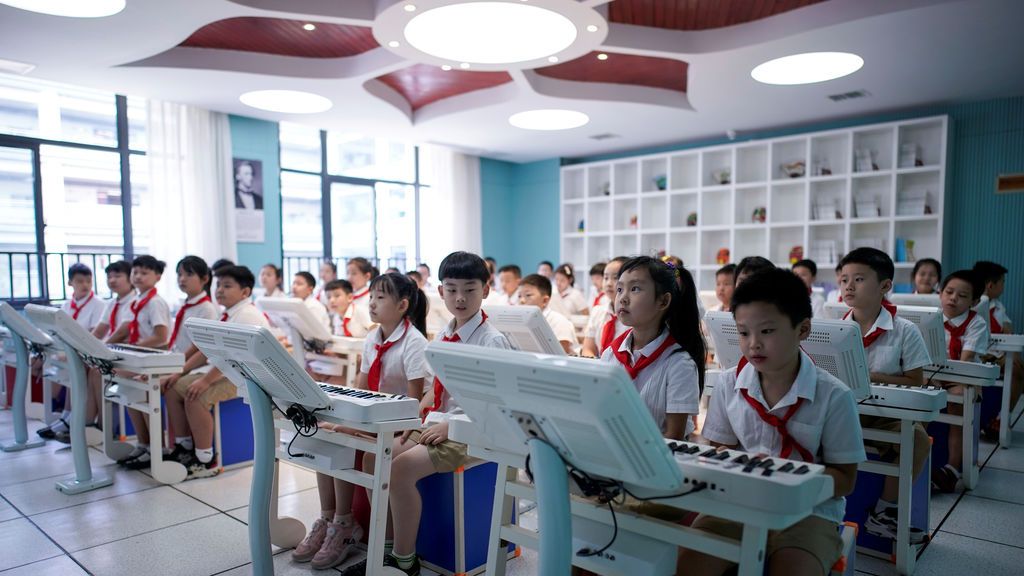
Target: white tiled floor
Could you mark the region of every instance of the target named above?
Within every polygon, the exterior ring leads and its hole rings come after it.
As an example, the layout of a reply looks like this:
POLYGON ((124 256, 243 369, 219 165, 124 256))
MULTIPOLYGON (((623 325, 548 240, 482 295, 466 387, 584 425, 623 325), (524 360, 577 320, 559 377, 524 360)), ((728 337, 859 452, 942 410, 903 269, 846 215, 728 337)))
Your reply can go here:
MULTIPOLYGON (((143 473, 120 470, 95 449, 92 453, 92 467, 115 475, 114 486, 76 496, 65 496, 54 489, 54 481, 72 473, 71 454, 52 442, 45 447, 17 453, 0 453, 0 574, 33 576, 90 574, 107 575, 243 575, 251 573, 246 527, 251 468, 227 471, 218 477, 165 487, 143 473)), ((975 572, 988 576, 1019 574, 1024 563, 1024 426, 1024 420, 1016 426, 1013 449, 1004 450, 983 442, 980 459, 985 463, 978 488, 967 495, 934 495, 931 506, 932 541, 919 557, 917 575, 956 575, 975 572)), ((284 463, 281 467, 280 512, 307 522, 318 514, 319 506, 314 474, 284 463)), ((887 576, 896 574, 892 563, 859 554, 855 562, 859 574, 887 576)), ((275 551, 275 574, 300 575, 314 573, 307 565, 292 563, 289 551, 275 551)), ((508 564, 511 576, 537 574, 537 555, 528 550, 508 564)), ((0 439, 11 436, 10 411, 0 411, 0 439)), ((40 424, 30 421, 30 432, 40 424)), ((334 570, 315 573, 338 574, 334 570)))

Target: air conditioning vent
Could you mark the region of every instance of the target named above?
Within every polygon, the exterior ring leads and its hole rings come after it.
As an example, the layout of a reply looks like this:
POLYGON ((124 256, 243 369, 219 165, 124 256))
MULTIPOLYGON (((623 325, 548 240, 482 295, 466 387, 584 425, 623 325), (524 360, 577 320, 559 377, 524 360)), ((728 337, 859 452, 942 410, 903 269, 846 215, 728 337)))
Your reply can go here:
POLYGON ((854 99, 864 98, 869 96, 872 94, 866 90, 858 90, 826 96, 834 102, 839 102, 854 99))
POLYGON ((621 136, 611 133, 603 133, 590 136, 588 138, 598 141, 606 140, 611 139, 620 138, 621 136))

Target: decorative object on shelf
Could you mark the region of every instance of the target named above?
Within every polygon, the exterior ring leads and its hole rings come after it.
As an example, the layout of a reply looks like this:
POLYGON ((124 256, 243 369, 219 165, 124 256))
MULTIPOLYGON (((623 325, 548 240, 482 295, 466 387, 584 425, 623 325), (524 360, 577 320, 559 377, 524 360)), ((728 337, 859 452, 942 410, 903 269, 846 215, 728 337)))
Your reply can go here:
POLYGON ((814 239, 810 252, 810 257, 822 267, 829 266, 834 266, 838 259, 839 252, 836 240, 824 240, 814 239))
POLYGON ((820 158, 822 159, 815 158, 812 167, 812 176, 825 176, 832 175, 832 172, 829 161, 827 157, 820 158))
POLYGON ((730 259, 730 250, 727 248, 722 248, 718 250, 716 257, 716 264, 720 265, 724 265, 729 263, 730 259))
POLYGON ((877 151, 864 148, 858 148, 855 152, 855 171, 860 172, 879 171, 879 166, 874 162, 874 158, 877 154, 877 151))
POLYGON ((915 241, 911 239, 904 240, 906 261, 909 262, 916 262, 916 257, 914 251, 915 241))
POLYGON ((663 174, 655 177, 652 180, 656 187, 660 191, 665 191, 667 188, 667 176, 663 174))
POLYGON ((912 216, 925 215, 930 213, 930 208, 927 204, 931 193, 927 189, 913 188, 900 191, 897 197, 896 216, 912 216))
POLYGON ((687 227, 693 227, 697 225, 698 221, 698 216, 697 212, 692 212, 688 214, 686 222, 687 227))
POLYGON ((798 245, 792 247, 789 253, 789 263, 792 265, 799 261, 804 259, 804 250, 802 246, 798 245))
POLYGON ((838 220, 843 218, 839 205, 839 200, 834 198, 819 199, 813 204, 812 208, 813 212, 812 216, 814 220, 825 221, 829 221, 838 220))
POLYGON ((603 196, 609 196, 611 193, 611 183, 607 181, 602 184, 600 190, 603 196))
POLYGON ((637 228, 638 222, 638 216, 634 213, 630 218, 629 223, 629 227, 634 229, 637 228))
POLYGON ((759 206, 754 208, 752 215, 752 223, 765 223, 766 219, 766 208, 762 206, 759 206))
POLYGON ((727 169, 720 169, 712 172, 712 177, 713 181, 720 185, 725 185, 730 183, 731 179, 731 170, 727 169))
POLYGON ((667 253, 666 249, 662 249, 657 251, 657 257, 658 259, 662 259, 666 257, 667 253))
POLYGON ((898 167, 903 168, 920 167, 924 166, 923 160, 921 158, 919 152, 919 146, 915 143, 903 143, 900 147, 898 167))
POLYGON ((905 243, 904 238, 896 237, 894 243, 894 256, 893 260, 896 262, 907 262, 906 255, 905 243))
POLYGON ((858 195, 855 199, 855 217, 860 218, 875 218, 880 217, 881 213, 878 198, 874 196, 858 195))
POLYGON ((797 178, 805 175, 806 166, 805 161, 799 160, 794 162, 781 164, 782 172, 791 178, 797 178))
POLYGON ((868 238, 853 238, 851 241, 851 248, 855 248, 866 247, 875 248, 879 250, 885 251, 886 242, 884 238, 874 237, 868 238))
POLYGON ((585 230, 585 223, 584 219, 580 219, 578 224, 577 229, 578 232, 583 233, 585 230))

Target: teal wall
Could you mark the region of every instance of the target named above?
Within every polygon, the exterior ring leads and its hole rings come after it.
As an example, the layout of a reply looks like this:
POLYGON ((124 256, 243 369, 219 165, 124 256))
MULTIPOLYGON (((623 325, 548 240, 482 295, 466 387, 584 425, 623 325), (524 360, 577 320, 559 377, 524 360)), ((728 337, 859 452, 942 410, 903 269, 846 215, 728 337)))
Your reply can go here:
MULTIPOLYGON (((1016 326, 1024 325, 1024 194, 995 195, 994 190, 997 174, 1024 172, 1024 97, 1010 98, 921 109, 743 135, 738 141, 764 138, 935 115, 949 115, 950 121, 943 242, 943 268, 947 271, 970 266, 978 259, 995 260, 1010 269, 1004 301, 1016 326)), ((540 259, 557 260, 559 248, 559 165, 603 160, 728 143, 726 139, 718 138, 605 155, 573 159, 554 159, 518 165, 489 159, 482 159, 481 174, 484 214, 483 246, 500 262, 514 262, 529 270, 540 259)))
POLYGON ((281 209, 278 123, 246 117, 231 115, 229 119, 232 142, 232 157, 262 161, 264 202, 264 243, 237 243, 238 263, 247 266, 256 273, 263 264, 270 262, 280 263, 282 259, 281 209))

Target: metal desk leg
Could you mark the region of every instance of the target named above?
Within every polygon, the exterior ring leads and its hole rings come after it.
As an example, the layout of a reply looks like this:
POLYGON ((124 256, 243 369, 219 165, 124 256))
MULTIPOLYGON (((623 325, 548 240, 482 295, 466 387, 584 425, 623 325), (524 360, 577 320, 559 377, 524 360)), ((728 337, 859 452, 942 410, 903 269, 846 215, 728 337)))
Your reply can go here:
POLYGON ((1012 434, 1010 430, 1013 408, 1011 405, 1012 397, 1012 389, 1014 366, 1014 362, 1016 358, 1016 352, 1006 352, 1005 357, 1001 410, 1000 408, 1000 416, 999 444, 1001 448, 1005 449, 1010 447, 1012 442, 1012 434))
POLYGON ((963 398, 962 436, 963 442, 963 470, 962 477, 965 488, 971 490, 975 487, 978 479, 978 467, 974 443, 975 409, 976 387, 968 385, 963 387, 964 391, 963 398))
POLYGON ((113 402, 106 398, 105 389, 102 395, 102 410, 103 440, 104 452, 108 458, 116 461, 126 457, 131 453, 134 448, 131 444, 119 440, 124 434, 127 421, 123 410, 121 410, 122 417, 120 421, 121 431, 121 436, 114 438, 114 406, 122 406, 113 402))
POLYGON ((746 523, 743 527, 738 576, 763 576, 766 553, 767 529, 763 527, 757 527, 746 523))
MULTIPOLYGON (((5 442, 0 447, 5 452, 13 452, 38 447, 45 444, 45 440, 39 437, 29 438, 27 430, 26 409, 26 394, 31 384, 31 369, 27 343, 16 333, 11 331, 11 340, 14 346, 17 360, 11 407, 15 437, 13 442, 5 442)), ((6 373, 6 365, 0 365, 0 369, 6 373)), ((6 390, 6 374, 3 381, 6 390)))
POLYGON ((93 475, 90 465, 88 447, 85 436, 85 419, 87 387, 85 367, 76 350, 61 340, 58 339, 67 356, 68 370, 71 383, 68 400, 72 408, 70 427, 71 445, 75 470, 75 476, 56 482, 57 489, 66 494, 78 494, 111 485, 113 481, 111 476, 93 475))
POLYGON ((253 574, 257 576, 272 576, 274 572, 271 550, 270 522, 271 518, 270 508, 274 470, 276 462, 276 447, 273 441, 274 429, 269 398, 259 386, 251 382, 247 382, 253 423, 254 443, 254 460, 248 523, 250 550, 253 574))
POLYGON ((506 494, 506 487, 508 482, 516 480, 518 475, 517 469, 498 463, 497 469, 490 527, 487 562, 485 574, 489 576, 505 576, 508 542, 501 539, 500 534, 502 528, 510 519, 515 502, 514 498, 506 494))
POLYGON ((568 476, 565 465, 557 451, 548 443, 541 441, 533 441, 529 444, 537 496, 538 512, 540 576, 563 576, 570 573, 572 553, 572 527, 569 497, 568 476))
POLYGON ((912 470, 914 458, 914 422, 907 420, 901 420, 900 433, 900 452, 899 461, 897 523, 897 537, 895 543, 896 566, 899 574, 908 575, 913 574, 916 561, 916 551, 911 548, 909 536, 913 494, 913 481, 912 470))
POLYGON ((146 377, 146 392, 149 406, 148 423, 149 421, 151 471, 153 478, 165 484, 175 484, 184 481, 188 473, 184 466, 178 462, 163 459, 164 436, 163 415, 161 404, 161 394, 159 382, 153 375, 146 377))

